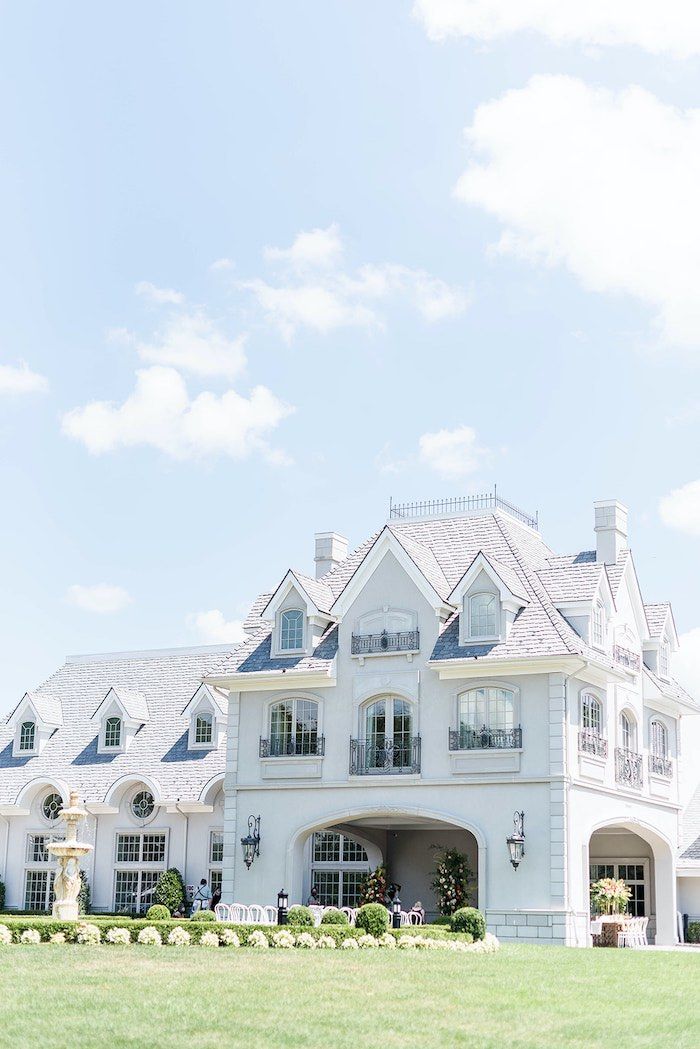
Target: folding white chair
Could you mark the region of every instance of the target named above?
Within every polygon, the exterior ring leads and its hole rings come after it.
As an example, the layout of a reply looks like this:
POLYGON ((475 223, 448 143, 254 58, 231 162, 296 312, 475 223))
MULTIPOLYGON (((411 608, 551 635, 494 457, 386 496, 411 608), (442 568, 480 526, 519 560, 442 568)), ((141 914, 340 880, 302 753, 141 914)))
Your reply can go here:
POLYGON ((230 920, 238 924, 243 924, 248 923, 249 919, 248 914, 248 908, 244 905, 234 903, 230 907, 230 920))
POLYGON ((400 926, 406 926, 412 924, 412 922, 409 913, 405 911, 400 911, 400 926))
POLYGON ((249 923, 260 924, 267 924, 265 909, 260 905, 254 904, 248 906, 248 919, 249 923))
POLYGON ((228 905, 223 903, 218 903, 214 909, 217 921, 223 922, 231 920, 229 916, 230 914, 230 909, 228 905))
POLYGON ((347 906, 345 906, 339 909, 347 916, 349 924, 354 926, 357 910, 347 906))
POLYGON ((267 919, 267 924, 273 925, 277 924, 278 915, 278 911, 276 906, 270 905, 266 905, 264 909, 267 919))

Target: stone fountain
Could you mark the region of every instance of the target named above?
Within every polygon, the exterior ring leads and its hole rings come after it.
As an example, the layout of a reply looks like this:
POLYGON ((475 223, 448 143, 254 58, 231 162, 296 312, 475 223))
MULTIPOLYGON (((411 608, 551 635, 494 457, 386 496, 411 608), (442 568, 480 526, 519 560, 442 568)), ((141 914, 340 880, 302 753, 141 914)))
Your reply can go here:
POLYGON ((88 815, 80 806, 77 793, 73 791, 70 795, 69 807, 59 812, 59 818, 64 821, 66 828, 65 840, 57 841, 48 844, 47 851, 57 857, 57 871, 54 878, 53 888, 55 899, 52 910, 53 917, 62 920, 77 920, 79 912, 78 896, 81 889, 80 858, 89 854, 94 848, 91 844, 79 842, 77 838, 78 823, 88 815))

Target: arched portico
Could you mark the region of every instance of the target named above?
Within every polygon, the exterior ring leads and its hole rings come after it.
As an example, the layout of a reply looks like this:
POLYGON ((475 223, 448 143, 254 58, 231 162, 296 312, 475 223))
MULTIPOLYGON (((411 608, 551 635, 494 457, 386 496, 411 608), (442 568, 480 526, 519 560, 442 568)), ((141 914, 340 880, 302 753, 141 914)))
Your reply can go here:
POLYGON ((584 885, 586 894, 591 877, 622 877, 633 891, 630 908, 635 915, 649 917, 656 944, 671 945, 677 943, 676 914, 676 878, 674 852, 669 839, 656 828, 628 816, 615 819, 608 819, 593 826, 588 839, 584 860, 584 885))
POLYGON ((337 811, 304 824, 290 834, 285 860, 285 881, 293 901, 304 900, 310 888, 312 864, 311 844, 315 831, 334 830, 359 842, 367 853, 368 866, 372 868, 381 862, 388 864, 390 879, 402 885, 402 896, 408 907, 419 898, 430 912, 435 910, 434 896, 430 884, 435 858, 434 847, 452 846, 467 854, 470 866, 476 875, 475 903, 481 907, 485 906, 484 894, 486 867, 486 839, 480 828, 443 812, 410 807, 397 808, 379 806, 337 811))

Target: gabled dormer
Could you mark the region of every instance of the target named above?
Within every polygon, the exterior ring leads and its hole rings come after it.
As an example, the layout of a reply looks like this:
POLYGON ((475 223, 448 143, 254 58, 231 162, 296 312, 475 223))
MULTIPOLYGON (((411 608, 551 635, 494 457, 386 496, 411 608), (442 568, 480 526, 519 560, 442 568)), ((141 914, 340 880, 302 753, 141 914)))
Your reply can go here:
POLYGON ((150 719, 147 701, 143 694, 132 690, 112 687, 108 692, 91 718, 99 722, 97 751, 101 754, 110 754, 117 755, 126 752, 136 734, 150 719))
POLYGON ((516 616, 529 602, 525 587, 515 570, 480 551, 449 596, 449 601, 460 608, 459 645, 484 644, 496 644, 505 640, 516 616))
POLYGON ((643 656, 645 665, 662 680, 668 681, 671 677, 671 655, 678 650, 678 638, 670 604, 666 603, 644 605, 649 627, 649 639, 644 643, 643 656))
POLYGON ((27 692, 8 719, 8 725, 14 729, 13 750, 13 758, 28 758, 38 755, 54 732, 62 726, 63 720, 61 700, 48 694, 27 692))
POLYGON ((276 589, 262 613, 263 617, 273 622, 271 653, 273 657, 298 657, 312 652, 335 617, 329 612, 334 597, 329 587, 321 581, 290 570, 276 589))
POLYGON ((225 696, 220 690, 202 682, 182 712, 182 716, 189 718, 188 749, 194 751, 205 751, 217 749, 221 745, 225 731, 227 710, 225 696))

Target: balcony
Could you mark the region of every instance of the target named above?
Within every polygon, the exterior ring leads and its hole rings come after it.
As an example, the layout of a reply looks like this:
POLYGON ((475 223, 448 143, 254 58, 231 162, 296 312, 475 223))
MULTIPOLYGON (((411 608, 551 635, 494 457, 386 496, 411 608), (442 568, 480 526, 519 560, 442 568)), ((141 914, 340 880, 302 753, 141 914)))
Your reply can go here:
POLYGON ((260 738, 259 745, 259 758, 296 757, 314 756, 321 757, 325 752, 325 737, 321 735, 312 735, 306 738, 276 738, 270 739, 260 738))
POLYGON ((671 779, 673 775, 673 764, 671 759, 650 753, 649 758, 649 772, 654 775, 662 777, 667 779, 671 779))
POLYGON ((622 748, 615 748, 615 770, 616 782, 621 785, 636 788, 641 788, 643 783, 643 762, 641 754, 622 748))
POLYGON ((350 775, 376 775, 419 774, 421 767, 421 739, 419 735, 409 739, 396 741, 387 738, 381 743, 372 743, 364 740, 350 739, 350 756, 349 769, 350 775))
POLYGON ((474 729, 467 726, 462 726, 458 729, 449 731, 449 751, 455 751, 518 749, 522 747, 522 730, 520 726, 508 730, 490 729, 484 726, 480 729, 474 729))
POLYGON ((378 634, 352 635, 351 644, 351 654, 362 656, 374 654, 389 654, 399 652, 415 652, 419 650, 419 630, 389 632, 385 630, 378 634))
POLYGON ((640 656, 636 653, 620 645, 613 645, 612 653, 613 661, 618 664, 634 672, 638 673, 640 669, 640 656))
POLYGON ((589 729, 584 729, 579 732, 579 752, 583 754, 594 756, 594 757, 606 759, 608 754, 608 745, 607 740, 598 733, 589 729))

